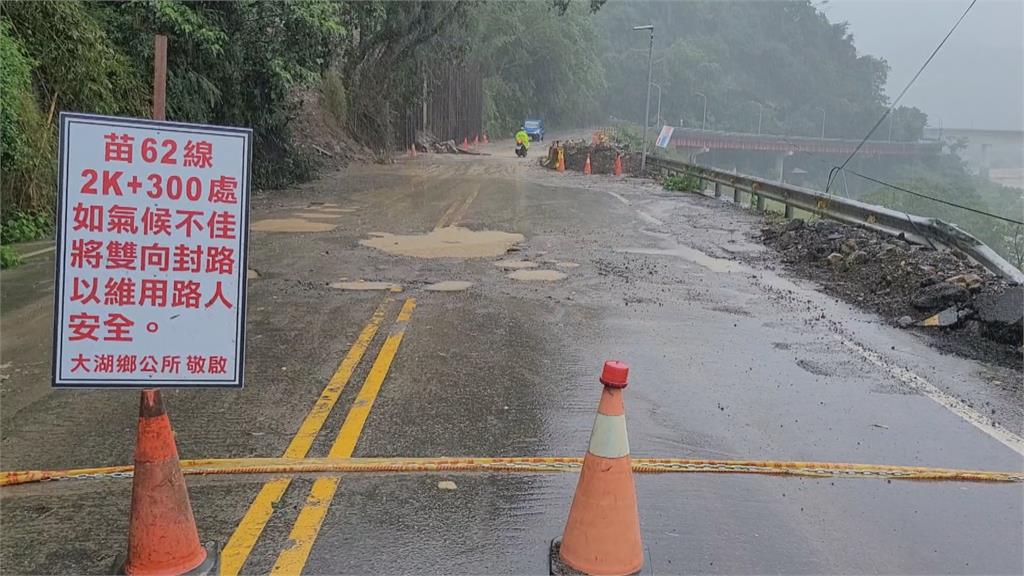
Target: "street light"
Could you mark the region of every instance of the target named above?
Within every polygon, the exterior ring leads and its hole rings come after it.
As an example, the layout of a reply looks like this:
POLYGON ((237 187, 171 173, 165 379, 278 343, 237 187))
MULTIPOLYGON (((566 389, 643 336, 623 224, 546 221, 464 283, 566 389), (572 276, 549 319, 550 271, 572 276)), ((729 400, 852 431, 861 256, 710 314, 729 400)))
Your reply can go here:
POLYGON ((890 113, 890 119, 888 133, 888 140, 891 144, 892 140, 893 124, 896 117, 898 113, 898 109, 893 109, 890 113))
POLYGON ((762 122, 763 110, 763 105, 759 102, 753 102, 758 105, 759 109, 758 121, 757 134, 760 135, 761 133, 762 122))
POLYGON ((656 117, 657 119, 657 124, 660 125, 661 123, 661 118, 660 116, 661 110, 662 88, 659 84, 651 82, 651 84, 658 89, 658 101, 656 117))
POLYGON ((648 143, 647 139, 649 119, 649 112, 651 93, 651 86, 653 58, 654 24, 633 27, 633 31, 650 30, 650 37, 648 67, 647 92, 645 107, 645 119, 643 137, 642 155, 640 173, 644 175, 645 171, 648 143))
POLYGON ((703 109, 702 126, 702 130, 706 129, 707 102, 707 96, 701 92, 696 91, 693 93, 703 98, 703 109))
POLYGON ((943 128, 943 120, 941 116, 937 115, 935 115, 938 119, 939 123, 938 127, 939 129, 938 136, 938 140, 942 142, 943 128))

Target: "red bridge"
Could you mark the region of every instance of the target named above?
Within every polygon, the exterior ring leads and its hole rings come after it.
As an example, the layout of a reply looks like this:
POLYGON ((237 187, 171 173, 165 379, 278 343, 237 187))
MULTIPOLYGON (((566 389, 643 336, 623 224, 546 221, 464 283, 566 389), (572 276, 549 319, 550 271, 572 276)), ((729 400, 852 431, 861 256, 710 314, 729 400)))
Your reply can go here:
MULTIPOLYGON (((734 150, 847 155, 852 154, 860 140, 831 139, 710 131, 685 128, 675 128, 670 142, 676 149, 713 151, 720 150, 734 150)), ((941 149, 941 144, 937 142, 899 142, 867 141, 858 154, 865 156, 908 156, 938 153, 941 149)))

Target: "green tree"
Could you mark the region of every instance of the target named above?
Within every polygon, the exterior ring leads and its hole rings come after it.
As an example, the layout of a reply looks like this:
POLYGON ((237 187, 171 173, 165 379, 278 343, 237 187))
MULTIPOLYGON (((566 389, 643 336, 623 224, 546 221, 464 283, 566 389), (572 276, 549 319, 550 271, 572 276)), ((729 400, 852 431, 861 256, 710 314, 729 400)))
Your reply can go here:
MULTIPOLYGON (((866 134, 888 104, 883 91, 889 66, 878 58, 858 54, 846 23, 832 23, 808 1, 662 2, 645 1, 609 3, 596 17, 604 44, 600 51, 607 73, 608 87, 604 104, 609 114, 642 123, 646 90, 648 35, 631 31, 634 25, 655 23, 654 82, 662 85, 662 118, 667 122, 700 128, 703 115, 703 99, 697 92, 707 95, 709 130, 756 131, 759 111, 762 115, 762 132, 812 136, 820 135, 823 108, 826 116, 826 137, 858 138, 866 134)), ((905 135, 909 140, 919 119, 906 112, 905 135)), ((888 137, 885 131, 875 138, 888 137)))
POLYGON ((528 116, 541 117, 550 124, 566 126, 580 125, 597 117, 600 100, 605 89, 604 70, 597 52, 598 43, 597 32, 586 7, 570 5, 559 15, 562 8, 541 3, 501 0, 484 4, 478 10, 473 55, 483 67, 485 92, 485 125, 491 134, 510 134, 528 116))

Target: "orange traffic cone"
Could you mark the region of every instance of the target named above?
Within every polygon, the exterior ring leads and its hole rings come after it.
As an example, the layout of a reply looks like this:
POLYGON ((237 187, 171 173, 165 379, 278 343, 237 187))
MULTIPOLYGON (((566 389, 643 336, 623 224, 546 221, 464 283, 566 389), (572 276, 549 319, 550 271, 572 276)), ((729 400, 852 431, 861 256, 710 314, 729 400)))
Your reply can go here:
POLYGON ((487 135, 485 132, 482 140, 485 145, 489 144, 489 140, 487 135))
POLYGON ((622 176, 622 169, 621 154, 616 154, 614 166, 614 176, 622 176))
POLYGON ((462 144, 463 148, 467 148, 468 146, 468 138, 464 136, 464 139, 462 144))
POLYGON ((561 146, 557 150, 557 157, 556 170, 559 172, 565 172, 565 167, 564 150, 561 146))
POLYGON ((583 173, 586 175, 590 175, 592 172, 591 161, 591 157, 589 152, 588 152, 583 169, 583 173))
POLYGON ((550 562, 551 574, 583 573, 590 575, 622 575, 638 573, 643 566, 643 553, 635 488, 632 473, 622 394, 627 384, 628 366, 622 362, 610 361, 605 363, 600 381, 604 385, 593 429, 562 540, 552 544, 550 562))
POLYGON ((217 573, 219 556, 214 545, 206 549, 200 543, 169 419, 164 410, 158 390, 143 390, 141 396, 132 490, 128 554, 119 572, 130 575, 143 574, 175 575, 217 573))
POLYGON ((479 136, 475 134, 473 144, 475 146, 479 144, 479 136))

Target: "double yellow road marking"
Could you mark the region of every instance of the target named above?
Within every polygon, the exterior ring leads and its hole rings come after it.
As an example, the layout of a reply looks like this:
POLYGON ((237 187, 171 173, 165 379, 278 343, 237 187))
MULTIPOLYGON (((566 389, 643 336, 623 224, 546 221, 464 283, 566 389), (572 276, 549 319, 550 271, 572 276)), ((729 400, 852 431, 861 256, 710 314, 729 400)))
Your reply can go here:
MULTIPOLYGON (((392 298, 390 295, 376 310, 342 361, 316 403, 304 420, 285 452, 285 458, 305 458, 339 397, 378 331, 392 298)), ((330 457, 347 457, 351 456, 370 411, 394 359, 415 305, 415 299, 409 298, 405 302, 330 450, 330 457)), ((302 570, 338 485, 338 478, 319 478, 314 483, 289 536, 289 545, 279 556, 271 572, 277 574, 297 574, 302 570)), ((221 557, 221 575, 235 576, 239 573, 273 513, 276 504, 280 501, 291 482, 291 478, 278 478, 265 483, 224 548, 221 557)))
POLYGON ((464 218, 470 206, 479 194, 481 186, 478 182, 477 184, 471 184, 472 189, 463 200, 454 202, 442 216, 435 227, 437 229, 454 226, 464 218))
MULTIPOLYGON (((352 454, 370 411, 385 379, 403 337, 407 323, 415 306, 415 299, 406 300, 365 381, 350 410, 329 453, 331 458, 349 458, 352 454)), ((298 516, 289 537, 289 544, 278 557, 270 574, 300 574, 327 512, 339 482, 338 477, 321 477, 315 481, 305 504, 298 516)))

